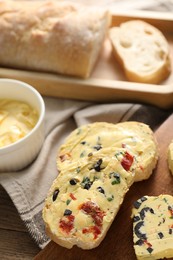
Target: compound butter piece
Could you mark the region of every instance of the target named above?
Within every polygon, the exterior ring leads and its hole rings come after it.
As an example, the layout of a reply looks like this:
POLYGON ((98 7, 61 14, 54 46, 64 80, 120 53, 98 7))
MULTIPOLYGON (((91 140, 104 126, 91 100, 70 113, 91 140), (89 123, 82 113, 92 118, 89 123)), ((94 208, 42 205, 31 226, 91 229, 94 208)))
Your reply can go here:
POLYGON ((124 169, 116 157, 112 158, 104 157, 91 156, 85 163, 81 162, 74 162, 67 166, 65 170, 62 170, 50 189, 43 211, 43 218, 46 225, 47 233, 51 239, 62 246, 69 248, 73 247, 75 245, 84 249, 91 249, 97 247, 104 238, 122 203, 125 195, 135 179, 132 173, 124 169))
POLYGON ((6 99, 0 99, 0 148, 11 144, 17 141, 25 136, 33 129, 37 122, 39 116, 37 111, 28 104, 22 101, 6 99))
POLYGON ((134 204, 134 208, 132 209, 133 225, 133 229, 134 247, 137 258, 141 260, 148 259, 156 259, 169 258, 173 257, 173 197, 169 195, 161 195, 159 196, 145 196, 138 200, 134 204))
POLYGON ((135 122, 127 122, 116 124, 112 124, 102 122, 85 125, 72 132, 64 144, 60 148, 57 161, 57 165, 59 170, 59 174, 49 191, 43 211, 43 217, 49 237, 57 243, 65 247, 70 248, 76 245, 84 249, 91 249, 98 246, 105 236, 119 209, 128 190, 135 180, 141 180, 149 177, 157 161, 157 146, 150 128, 146 124, 135 122))
POLYGON ((57 166, 60 171, 69 164, 74 161, 82 160, 86 160, 88 155, 104 153, 105 149, 107 154, 110 158, 116 156, 119 161, 123 164, 126 170, 135 171, 135 181, 140 181, 149 178, 152 172, 156 165, 158 157, 158 151, 156 142, 152 131, 149 126, 143 123, 137 122, 124 122, 116 124, 107 123, 103 122, 99 122, 95 123, 82 126, 73 131, 62 146, 60 147, 59 154, 57 161, 57 166))

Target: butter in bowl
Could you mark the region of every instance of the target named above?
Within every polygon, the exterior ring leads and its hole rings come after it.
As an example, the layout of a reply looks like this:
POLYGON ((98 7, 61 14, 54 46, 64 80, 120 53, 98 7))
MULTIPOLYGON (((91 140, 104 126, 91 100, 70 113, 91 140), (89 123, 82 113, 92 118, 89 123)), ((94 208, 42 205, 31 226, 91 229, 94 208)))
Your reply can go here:
POLYGON ((44 141, 44 129, 45 107, 44 101, 38 91, 31 86, 21 81, 14 80, 10 79, 0 79, 0 172, 15 171, 20 170, 28 165, 35 159, 39 152, 41 148, 44 141))

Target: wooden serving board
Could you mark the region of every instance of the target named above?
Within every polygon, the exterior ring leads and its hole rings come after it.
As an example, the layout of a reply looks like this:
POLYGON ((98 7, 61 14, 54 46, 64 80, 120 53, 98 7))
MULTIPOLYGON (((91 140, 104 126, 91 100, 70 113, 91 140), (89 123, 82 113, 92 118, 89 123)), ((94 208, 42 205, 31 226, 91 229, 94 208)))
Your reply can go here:
MULTIPOLYGON (((88 79, 79 79, 70 77, 66 77, 55 74, 35 72, 22 70, 18 70, 7 68, 0 68, 0 78, 11 78, 24 81, 35 87, 42 95, 56 97, 90 101, 107 102, 121 101, 142 102, 152 104, 162 108, 168 108, 173 107, 173 58, 172 59, 172 72, 168 79, 163 82, 159 85, 151 84, 144 84, 129 82, 126 79, 122 70, 115 60, 112 52, 112 48, 109 40, 106 39, 97 63, 90 78, 88 79)), ((141 19, 153 25, 162 31, 169 43, 172 58, 173 56, 173 13, 162 12, 134 11, 118 12, 111 9, 112 17, 112 22, 111 26, 116 26, 123 22, 134 19, 141 19)))
POLYGON ((35 258, 35 260, 52 260, 56 259, 61 260, 67 259, 68 260, 113 260, 135 260, 136 258, 134 252, 133 245, 131 212, 132 206, 134 201, 145 195, 156 196, 160 194, 168 194, 173 195, 173 177, 170 172, 168 168, 167 161, 167 149, 170 142, 173 138, 173 113, 161 126, 155 133, 158 143, 160 152, 159 153, 159 160, 156 168, 152 176, 148 180, 136 183, 132 186, 127 194, 123 203, 116 217, 105 238, 102 242, 97 248, 90 250, 83 250, 79 248, 75 247, 69 250, 58 245, 51 241, 35 258))

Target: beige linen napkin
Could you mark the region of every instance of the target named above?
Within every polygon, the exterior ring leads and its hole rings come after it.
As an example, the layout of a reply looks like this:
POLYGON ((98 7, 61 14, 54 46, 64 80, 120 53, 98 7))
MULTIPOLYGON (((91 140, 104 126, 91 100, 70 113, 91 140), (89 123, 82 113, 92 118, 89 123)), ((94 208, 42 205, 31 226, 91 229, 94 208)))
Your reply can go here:
MULTIPOLYGON (((47 193, 53 181, 58 174, 56 167, 56 159, 58 149, 68 134, 77 127, 83 124, 99 121, 114 123, 133 120, 147 123, 154 131, 173 111, 165 111, 155 107, 146 105, 125 103, 105 104, 98 104, 68 100, 63 100, 55 98, 44 97, 46 108, 45 128, 46 136, 44 144, 38 156, 32 164, 26 168, 18 172, 0 173, 0 183, 10 196, 13 202, 16 207, 21 218, 24 222, 28 230, 28 231, 40 248, 43 248, 49 240, 45 233, 44 224, 42 218, 42 210, 47 193)), ((158 10, 168 11, 173 10, 173 5, 172 1, 151 1, 156 3, 157 5, 153 5, 153 10, 158 10)))

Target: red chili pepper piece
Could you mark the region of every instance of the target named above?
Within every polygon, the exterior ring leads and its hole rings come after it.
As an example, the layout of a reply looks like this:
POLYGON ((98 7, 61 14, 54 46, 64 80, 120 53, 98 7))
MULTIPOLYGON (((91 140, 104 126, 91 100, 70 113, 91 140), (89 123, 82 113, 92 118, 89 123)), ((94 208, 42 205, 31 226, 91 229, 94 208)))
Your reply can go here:
POLYGON ((133 164, 134 158, 133 156, 126 151, 124 156, 121 162, 122 167, 127 171, 130 170, 131 165, 133 164))
POLYGON ((70 196, 72 200, 76 200, 76 197, 72 194, 74 193, 70 193, 70 196))
POLYGON ((143 171, 144 171, 144 167, 141 165, 138 167, 143 171))
POLYGON ((92 217, 95 224, 96 225, 85 228, 82 230, 83 234, 89 233, 93 233, 94 237, 94 239, 97 239, 98 235, 101 234, 101 229, 103 221, 103 217, 105 216, 105 212, 100 209, 96 204, 90 201, 89 201, 85 203, 84 203, 81 205, 80 205, 79 209, 83 210, 84 212, 92 217))
POLYGON ((101 235, 101 230, 96 226, 92 226, 88 228, 85 228, 82 230, 83 234, 89 233, 93 233, 94 237, 95 240, 97 238, 100 233, 101 235))
POLYGON ((80 206, 80 210, 81 208, 82 210, 93 218, 94 222, 97 226, 101 227, 103 220, 104 215, 105 217, 105 212, 101 211, 99 207, 94 203, 90 201, 89 201, 85 203, 84 203, 80 206))
POLYGON ((146 240, 144 240, 144 242, 148 247, 152 247, 152 244, 150 243, 146 240))
POLYGON ((69 234, 72 229, 73 229, 74 225, 74 221, 75 217, 72 215, 68 215, 66 216, 62 216, 64 217, 60 220, 59 225, 59 226, 62 230, 68 234, 69 234))

